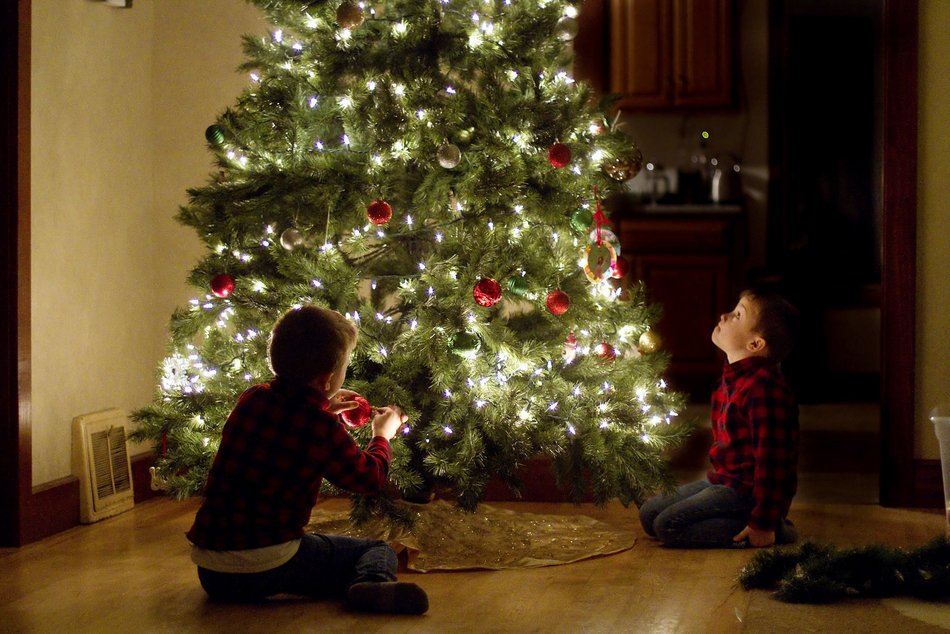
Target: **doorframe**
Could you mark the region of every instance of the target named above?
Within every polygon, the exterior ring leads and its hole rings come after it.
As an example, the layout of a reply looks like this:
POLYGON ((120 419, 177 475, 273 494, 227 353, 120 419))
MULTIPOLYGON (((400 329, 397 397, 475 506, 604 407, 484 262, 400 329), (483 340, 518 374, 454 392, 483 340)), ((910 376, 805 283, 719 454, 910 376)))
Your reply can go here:
POLYGON ((919 0, 885 0, 882 29, 883 43, 883 168, 881 350, 881 437, 880 501, 883 506, 915 506, 915 459, 914 454, 916 373, 916 257, 917 209, 919 0))
MULTIPOLYGON (((885 506, 911 506, 914 502, 915 369, 917 172, 918 0, 884 0, 883 34, 884 42, 882 289, 882 342, 880 502, 885 506)), ((36 493, 32 485, 30 313, 30 70, 31 0, 0 2, 0 152, 17 160, 0 162, 0 292, 3 299, 0 311, 0 546, 18 546, 38 538, 27 522, 36 493)))
POLYGON ((29 286, 30 282, 29 239, 29 165, 30 97, 29 93, 30 59, 30 0, 0 3, 0 139, 0 155, 11 158, 0 162, 0 292, 2 296, 0 315, 0 547, 23 544, 21 527, 25 505, 31 494, 30 374, 29 286))
MULTIPOLYGON (((879 477, 879 499, 882 506, 916 506, 920 501, 915 496, 916 472, 914 454, 915 415, 916 275, 917 177, 919 0, 883 0, 881 11, 882 88, 881 139, 882 146, 881 189, 882 218, 881 237, 882 261, 881 284, 880 462, 879 477)), ((777 201, 786 187, 777 164, 781 151, 782 138, 770 135, 770 200, 777 201)), ((786 0, 770 0, 770 56, 785 47, 781 40, 784 26, 778 17, 785 14, 786 0)), ((769 121, 782 119, 784 105, 780 99, 769 99, 769 121)))

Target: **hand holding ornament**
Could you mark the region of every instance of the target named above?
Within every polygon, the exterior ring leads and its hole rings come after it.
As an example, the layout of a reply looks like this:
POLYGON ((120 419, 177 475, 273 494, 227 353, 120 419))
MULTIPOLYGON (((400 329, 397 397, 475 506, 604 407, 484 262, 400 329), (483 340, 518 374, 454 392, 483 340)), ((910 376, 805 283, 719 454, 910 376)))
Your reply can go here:
POLYGON ((400 408, 394 405, 384 407, 374 408, 375 415, 372 421, 372 428, 374 436, 380 436, 388 440, 393 438, 398 431, 401 425, 408 421, 408 416, 405 415, 400 408))

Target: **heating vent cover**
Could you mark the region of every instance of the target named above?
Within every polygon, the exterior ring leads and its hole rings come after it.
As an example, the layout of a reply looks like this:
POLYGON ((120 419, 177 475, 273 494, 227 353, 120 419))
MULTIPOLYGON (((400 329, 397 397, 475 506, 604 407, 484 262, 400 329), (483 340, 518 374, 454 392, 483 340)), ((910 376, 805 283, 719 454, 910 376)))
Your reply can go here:
POLYGON ((116 408, 76 417, 73 422, 73 469, 80 481, 80 518, 83 523, 94 522, 120 513, 133 507, 134 503, 130 460, 127 447, 126 436, 128 421, 124 413, 116 408))

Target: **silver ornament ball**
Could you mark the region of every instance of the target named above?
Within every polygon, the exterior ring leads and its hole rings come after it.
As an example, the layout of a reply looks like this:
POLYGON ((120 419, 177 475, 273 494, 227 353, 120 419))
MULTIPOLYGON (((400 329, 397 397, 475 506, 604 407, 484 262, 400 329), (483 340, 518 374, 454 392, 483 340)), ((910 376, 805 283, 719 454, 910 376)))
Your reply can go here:
POLYGON ((577 21, 575 18, 568 16, 563 16, 557 23, 556 27, 558 36, 562 41, 569 41, 575 38, 579 30, 579 26, 577 21))
POLYGON ((289 228, 281 233, 280 242, 283 248, 289 251, 293 250, 304 245, 305 241, 304 235, 298 230, 294 228, 289 228))
POLYGON ((437 155, 437 159, 439 163, 443 168, 450 169, 454 168, 460 163, 461 157, 461 152, 457 145, 449 143, 444 143, 438 148, 437 155))

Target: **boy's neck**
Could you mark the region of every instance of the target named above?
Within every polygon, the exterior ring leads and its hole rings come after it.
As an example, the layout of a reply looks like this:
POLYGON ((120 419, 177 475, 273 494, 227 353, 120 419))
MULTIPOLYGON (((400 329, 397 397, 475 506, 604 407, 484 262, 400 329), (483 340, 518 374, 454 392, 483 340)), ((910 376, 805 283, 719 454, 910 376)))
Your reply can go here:
POLYGON ((727 361, 730 365, 749 358, 756 357, 768 358, 768 355, 766 351, 742 351, 741 353, 735 354, 727 354, 727 361))

